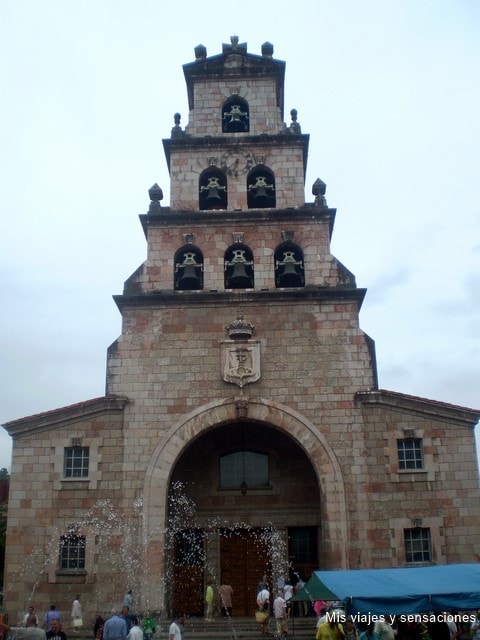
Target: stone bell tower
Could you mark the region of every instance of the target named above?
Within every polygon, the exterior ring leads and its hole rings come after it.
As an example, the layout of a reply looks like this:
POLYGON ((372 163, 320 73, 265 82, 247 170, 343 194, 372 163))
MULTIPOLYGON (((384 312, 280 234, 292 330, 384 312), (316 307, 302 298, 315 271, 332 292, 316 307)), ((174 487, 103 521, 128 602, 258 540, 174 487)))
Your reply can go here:
MULTIPOLYGON (((217 512, 234 528, 240 520, 259 530, 276 523, 285 542, 306 531, 312 544, 299 571, 307 577, 320 560, 327 566, 347 566, 345 491, 330 440, 340 449, 351 450, 351 423, 360 420, 354 401, 355 392, 376 387, 373 345, 358 327, 358 313, 365 291, 356 287, 354 276, 329 253, 335 210, 327 206, 324 183, 318 178, 312 186, 313 200, 306 203, 304 194, 309 135, 302 133, 295 108, 290 111, 291 123, 284 123, 284 62, 273 59, 273 45, 265 43, 259 56, 247 52, 247 46, 233 37, 220 54, 208 57, 204 45, 195 47, 195 60, 183 66, 189 101, 188 123, 183 129, 180 114, 175 114, 170 138, 163 141, 171 182, 171 206, 162 206, 162 189, 156 184, 150 190, 149 212, 140 217, 149 248, 146 262, 126 281, 123 294, 114 297, 123 317, 123 333, 109 350, 106 394, 129 397, 125 413, 125 447, 148 470, 142 488, 147 498, 146 536, 153 542, 156 531, 168 526, 168 483, 179 480, 187 485, 197 508, 195 525, 205 532, 217 512), (262 481, 229 469, 229 480, 222 476, 222 457, 245 451, 260 456, 272 476, 262 481), (303 467, 301 477, 294 480, 295 468, 303 467), (168 445, 164 444, 174 431, 178 437, 168 445), (180 432, 185 443, 177 448, 180 432), (275 456, 268 452, 275 441, 275 456)), ((221 537, 204 545, 210 573, 218 580, 225 572, 226 552, 221 537)), ((236 575, 237 591, 245 590, 245 612, 253 605, 257 566, 254 579, 236 575)), ((151 575, 161 575, 165 568, 158 553, 151 553, 159 563, 151 575)), ((180 583, 185 580, 178 567, 171 568, 180 583)), ((242 566, 246 556, 228 565, 242 566)))
POLYGON ((295 108, 290 111, 291 124, 284 123, 284 83, 285 63, 273 58, 273 47, 269 42, 262 45, 262 56, 248 54, 246 45, 233 36, 230 44, 224 44, 222 54, 207 58, 206 48, 200 45, 195 48, 196 61, 184 66, 190 112, 188 123, 182 130, 180 113, 175 114, 171 137, 163 141, 170 177, 171 202, 169 207, 161 207, 162 190, 155 184, 150 191, 151 202, 148 214, 140 217, 149 243, 147 264, 127 284, 125 293, 161 291, 201 291, 207 293, 237 292, 246 294, 271 292, 300 294, 334 287, 354 290, 353 299, 358 302, 365 292, 356 290, 354 277, 329 254, 329 242, 336 210, 327 207, 325 196, 326 185, 318 178, 313 185, 314 202, 305 203, 304 192, 309 136, 302 133, 295 108), (219 233, 228 235, 223 245, 217 245, 219 233), (214 253, 209 250, 213 242, 217 247, 214 253), (258 246, 253 256, 252 242, 258 246))

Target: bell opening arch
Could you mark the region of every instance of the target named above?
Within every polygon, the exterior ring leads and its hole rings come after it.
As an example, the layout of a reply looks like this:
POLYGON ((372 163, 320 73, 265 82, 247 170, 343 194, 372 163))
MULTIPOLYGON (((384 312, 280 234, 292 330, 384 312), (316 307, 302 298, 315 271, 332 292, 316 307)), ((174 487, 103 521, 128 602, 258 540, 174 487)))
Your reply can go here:
POLYGON ((273 582, 282 574, 291 581, 308 578, 314 568, 344 568, 348 567, 347 548, 347 523, 345 490, 341 471, 332 448, 318 428, 302 415, 288 407, 265 399, 243 397, 219 400, 199 408, 173 426, 157 445, 146 473, 144 489, 144 536, 149 573, 146 600, 161 602, 167 611, 189 602, 191 615, 201 614, 203 589, 207 579, 216 582, 235 582, 237 597, 237 615, 250 615, 255 610, 255 586, 265 571, 273 582), (254 557, 254 566, 249 567, 244 560, 254 557))

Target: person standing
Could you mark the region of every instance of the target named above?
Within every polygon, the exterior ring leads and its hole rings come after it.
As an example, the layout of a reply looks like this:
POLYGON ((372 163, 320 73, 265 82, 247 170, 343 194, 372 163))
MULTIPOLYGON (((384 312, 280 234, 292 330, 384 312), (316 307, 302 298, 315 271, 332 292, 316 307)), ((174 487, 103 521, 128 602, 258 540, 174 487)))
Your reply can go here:
POLYGON ((450 640, 457 640, 457 639, 460 635, 458 628, 454 620, 454 615, 450 612, 444 612, 444 619, 449 628, 450 632, 450 640))
POLYGON ((121 609, 121 617, 125 620, 127 633, 128 634, 131 628, 132 624, 132 615, 128 606, 127 605, 123 605, 121 609))
POLYGON ((287 579, 284 585, 283 590, 283 597, 286 603, 286 608, 287 618, 290 618, 292 615, 292 602, 291 600, 293 596, 294 589, 292 584, 291 584, 289 579, 287 579))
POLYGON ((27 624, 27 621, 28 617, 32 615, 35 616, 36 623, 34 624, 38 625, 38 617, 36 616, 35 609, 33 605, 29 605, 23 619, 23 624, 26 628, 27 624))
POLYGON ((228 617, 232 617, 232 600, 233 590, 231 586, 224 581, 220 587, 220 593, 221 607, 222 615, 228 617))
POLYGON ((183 612, 177 612, 174 616, 169 628, 169 640, 182 640, 182 636, 181 625, 183 625, 183 612))
POLYGON ((319 621, 322 616, 323 612, 327 607, 327 602, 323 600, 316 600, 313 605, 314 613, 319 621))
POLYGON ((205 621, 209 622, 213 622, 213 613, 214 593, 211 579, 207 583, 205 594, 205 602, 206 606, 205 621))
POLYGON ((47 632, 51 630, 51 621, 54 619, 58 620, 60 624, 61 622, 61 617, 60 613, 56 610, 56 605, 52 604, 49 610, 45 616, 44 621, 45 631, 47 632))
POLYGON ((273 611, 275 619, 276 627, 276 638, 282 638, 286 635, 287 631, 287 623, 286 602, 283 596, 283 590, 279 589, 276 597, 273 603, 273 611))
POLYGON ((93 629, 93 634, 94 640, 103 640, 103 629, 105 621, 103 617, 98 613, 97 614, 94 622, 93 629))
POLYGON ((126 606, 128 607, 130 611, 132 611, 133 603, 133 594, 131 589, 129 589, 126 593, 124 597, 122 602, 122 606, 126 606))
MULTIPOLYGON (((308 613, 309 605, 307 600, 303 600, 298 602, 298 611, 299 617, 307 617, 308 613)), ((295 594, 297 594, 302 590, 305 585, 305 583, 301 577, 299 576, 298 580, 295 586, 295 594)))
POLYGON ((260 622, 262 635, 268 635, 268 626, 270 611, 270 593, 267 588, 263 588, 257 595, 257 604, 260 612, 264 614, 263 621, 260 622))
POLYGON ((118 614, 116 610, 112 610, 112 616, 104 623, 103 630, 103 640, 126 640, 127 636, 127 628, 126 624, 125 619, 118 614))
POLYGON ((129 632, 128 631, 127 640, 144 640, 144 636, 143 631, 140 626, 138 616, 132 616, 132 625, 129 632))
MULTIPOLYGON (((316 640, 344 640, 345 636, 342 624, 333 620, 324 622, 318 625, 316 635, 316 640)), ((378 640, 378 637, 375 639, 378 640)), ((373 625, 372 630, 373 632, 373 625)))
POLYGON ((60 622, 56 619, 51 620, 51 630, 46 633, 46 640, 67 640, 67 636, 61 629, 60 622))
POLYGON ((345 634, 345 640, 358 640, 358 632, 355 626, 351 617, 349 616, 346 621, 345 630, 344 628, 345 634))
POLYGON ((374 630, 378 635, 381 640, 395 640, 396 633, 391 625, 386 621, 388 615, 386 615, 375 622, 374 630))
POLYGON ((0 636, 2 632, 14 640, 45 640, 46 638, 45 631, 37 627, 37 620, 35 614, 27 616, 25 627, 11 627, 0 621, 0 636))
POLYGON ((142 620, 142 625, 144 637, 145 640, 151 640, 156 630, 156 622, 151 616, 150 612, 147 611, 144 616, 142 620))
POLYGON ((80 602, 80 596, 77 594, 72 604, 71 615, 74 631, 78 632, 83 625, 82 606, 80 602))

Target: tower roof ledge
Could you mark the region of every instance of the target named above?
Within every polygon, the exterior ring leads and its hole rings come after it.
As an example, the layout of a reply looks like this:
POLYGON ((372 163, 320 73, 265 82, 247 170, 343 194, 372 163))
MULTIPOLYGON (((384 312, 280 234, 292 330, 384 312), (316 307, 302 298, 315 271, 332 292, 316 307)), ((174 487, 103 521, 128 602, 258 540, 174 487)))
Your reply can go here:
POLYGON ((127 308, 161 306, 165 304, 184 306, 198 302, 204 305, 257 303, 263 305, 278 302, 295 304, 299 301, 311 301, 317 303, 324 301, 333 301, 349 303, 356 302, 360 308, 366 294, 366 289, 345 284, 336 286, 318 286, 312 285, 296 288, 264 290, 257 291, 252 289, 218 291, 214 290, 192 291, 176 291, 169 289, 156 290, 145 293, 128 293, 112 296, 120 311, 127 308))
POLYGON ((285 61, 272 58, 273 46, 266 42, 262 49, 262 55, 248 53, 246 43, 239 44, 232 40, 232 45, 224 45, 221 53, 210 57, 206 57, 206 48, 199 44, 195 51, 197 60, 183 65, 183 69, 188 93, 189 109, 194 109, 194 83, 213 77, 225 77, 231 79, 237 77, 243 78, 256 76, 265 77, 274 77, 276 82, 277 104, 280 108, 283 116, 285 61))
POLYGON ((269 222, 318 221, 323 221, 328 224, 330 237, 332 236, 336 212, 336 208, 319 207, 314 203, 307 203, 298 208, 266 209, 248 209, 241 211, 217 210, 181 210, 163 206, 158 213, 151 214, 140 214, 139 218, 146 238, 148 238, 148 228, 153 227, 167 227, 171 225, 180 228, 184 226, 189 227, 193 224, 212 224, 269 222))

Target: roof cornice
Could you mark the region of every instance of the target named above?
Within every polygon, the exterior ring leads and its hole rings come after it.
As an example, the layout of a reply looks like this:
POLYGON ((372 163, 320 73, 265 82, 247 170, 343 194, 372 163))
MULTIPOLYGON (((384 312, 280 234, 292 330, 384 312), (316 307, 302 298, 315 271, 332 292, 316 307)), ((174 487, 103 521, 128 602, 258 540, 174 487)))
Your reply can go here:
POLYGON ((87 420, 99 415, 110 413, 121 413, 129 402, 128 398, 121 396, 104 396, 45 412, 7 422, 2 425, 13 438, 23 435, 54 428, 62 427, 66 424, 70 424, 74 421, 87 420))
POLYGON ((276 303, 287 304, 292 304, 300 302, 311 302, 320 304, 331 301, 349 303, 354 302, 360 308, 366 293, 366 289, 352 287, 347 285, 335 287, 307 287, 295 289, 281 289, 257 291, 242 290, 234 291, 183 291, 161 290, 146 293, 117 295, 113 296, 115 302, 121 311, 127 308, 142 307, 180 306, 191 305, 198 302, 204 305, 230 304, 239 306, 248 303, 272 304, 276 303))
POLYGON ((380 405, 386 406, 403 411, 409 411, 430 416, 434 418, 456 422, 474 428, 480 419, 480 410, 478 410, 424 398, 387 390, 380 389, 371 391, 357 392, 355 396, 357 400, 363 404, 380 405))
POLYGON ((336 208, 319 207, 314 203, 305 203, 303 207, 279 209, 247 209, 239 211, 223 210, 179 210, 168 207, 162 207, 159 213, 140 214, 139 218, 147 238, 149 227, 168 227, 172 225, 176 227, 189 226, 193 224, 221 224, 254 223, 275 223, 279 221, 292 222, 309 222, 313 220, 318 222, 323 221, 328 224, 330 238, 332 234, 336 213, 336 208))
POLYGON ((222 53, 190 62, 183 65, 183 69, 188 92, 189 110, 194 108, 194 84, 208 78, 225 78, 229 79, 251 77, 274 77, 277 87, 277 103, 283 115, 283 92, 286 63, 272 57, 248 53, 242 48, 234 49, 230 48, 222 53))

